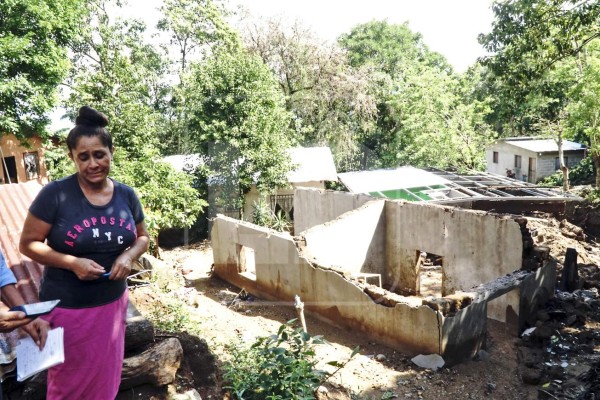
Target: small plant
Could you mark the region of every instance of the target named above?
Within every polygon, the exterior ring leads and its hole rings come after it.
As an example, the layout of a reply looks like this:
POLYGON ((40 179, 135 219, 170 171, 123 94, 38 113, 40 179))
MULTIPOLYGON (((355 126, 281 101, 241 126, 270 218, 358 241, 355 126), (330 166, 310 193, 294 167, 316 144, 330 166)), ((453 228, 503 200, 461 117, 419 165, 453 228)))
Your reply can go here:
POLYGON ((281 232, 290 230, 291 225, 284 213, 280 210, 276 213, 273 212, 267 203, 263 200, 259 200, 258 202, 254 202, 253 221, 254 224, 270 228, 281 232))
POLYGON ((230 345, 228 349, 233 360, 224 365, 224 378, 230 384, 226 387, 231 390, 235 400, 293 400, 314 399, 316 390, 319 386, 345 366, 348 361, 358 352, 358 347, 354 350, 349 359, 343 363, 335 361, 326 363, 337 368, 332 372, 327 372, 316 368, 317 362, 315 358, 315 346, 326 342, 319 336, 312 337, 300 328, 293 328, 292 323, 296 320, 292 320, 282 325, 276 334, 268 337, 260 337, 248 348, 238 344, 230 345))

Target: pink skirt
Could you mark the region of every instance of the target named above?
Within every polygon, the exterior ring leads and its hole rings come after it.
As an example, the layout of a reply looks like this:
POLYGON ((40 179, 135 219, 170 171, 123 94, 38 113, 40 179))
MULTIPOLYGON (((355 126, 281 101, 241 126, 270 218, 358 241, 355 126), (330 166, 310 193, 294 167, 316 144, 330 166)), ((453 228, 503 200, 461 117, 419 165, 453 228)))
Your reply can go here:
POLYGON ((49 369, 47 384, 47 400, 66 399, 107 400, 116 398, 120 384, 124 353, 124 345, 128 295, 127 290, 118 300, 102 306, 78 309, 57 308, 44 317, 53 328, 63 326, 64 332, 65 362, 49 369))

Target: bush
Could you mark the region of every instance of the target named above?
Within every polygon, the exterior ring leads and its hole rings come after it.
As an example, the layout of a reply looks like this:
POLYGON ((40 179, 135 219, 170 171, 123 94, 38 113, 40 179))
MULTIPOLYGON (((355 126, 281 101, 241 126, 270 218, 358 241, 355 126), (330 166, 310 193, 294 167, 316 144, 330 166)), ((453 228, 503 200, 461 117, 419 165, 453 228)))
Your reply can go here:
MULTIPOLYGON (((235 399, 240 400, 289 400, 314 399, 316 390, 320 385, 343 367, 349 360, 344 363, 334 361, 327 363, 337 368, 331 373, 316 368, 315 351, 315 346, 326 342, 319 336, 312 337, 301 329, 292 327, 293 320, 281 325, 276 335, 258 338, 256 342, 248 348, 240 344, 230 345, 228 349, 233 360, 224 364, 224 377, 235 399)), ((349 358, 352 358, 358 351, 357 347, 349 358)))
POLYGON ((280 209, 277 213, 274 213, 266 202, 262 200, 258 202, 254 202, 254 208, 252 216, 254 224, 270 228, 280 232, 289 231, 291 227, 291 224, 288 219, 280 209))
MULTIPOLYGON (((595 170, 593 160, 591 156, 588 156, 581 161, 578 165, 569 170, 569 179, 571 185, 577 185, 588 184, 594 182, 595 176, 595 170)), ((553 174, 539 181, 538 184, 545 186, 563 186, 563 173, 559 170, 553 174)))

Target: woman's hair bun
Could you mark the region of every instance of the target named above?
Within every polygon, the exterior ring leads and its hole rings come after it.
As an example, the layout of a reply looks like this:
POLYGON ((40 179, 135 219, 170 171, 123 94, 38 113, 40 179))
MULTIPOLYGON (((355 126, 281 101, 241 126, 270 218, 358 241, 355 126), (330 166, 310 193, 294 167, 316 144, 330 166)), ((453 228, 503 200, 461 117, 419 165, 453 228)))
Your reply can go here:
POLYGON ((109 122, 108 118, 105 114, 94 109, 88 106, 82 106, 79 110, 75 122, 76 125, 95 126, 103 128, 107 126, 109 122))

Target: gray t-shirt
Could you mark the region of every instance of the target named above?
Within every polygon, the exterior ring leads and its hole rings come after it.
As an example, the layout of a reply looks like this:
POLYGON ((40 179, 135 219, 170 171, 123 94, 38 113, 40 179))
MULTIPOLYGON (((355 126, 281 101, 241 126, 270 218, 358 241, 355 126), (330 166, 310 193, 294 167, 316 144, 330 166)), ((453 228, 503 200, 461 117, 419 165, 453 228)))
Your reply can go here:
MULTIPOLYGON (((136 225, 144 220, 142 207, 132 188, 113 180, 114 186, 113 197, 107 205, 97 206, 90 203, 81 190, 75 174, 60 180, 51 182, 42 189, 28 210, 38 218, 52 225, 47 238, 47 244, 53 249, 59 252, 93 260, 109 271, 117 257, 135 242, 137 236, 136 225)), ((40 300, 61 299, 60 307, 79 308, 98 306, 109 303, 119 298, 127 287, 126 280, 114 281, 100 278, 96 280, 88 281, 79 280, 73 272, 48 265, 45 269, 40 291, 40 300)))

